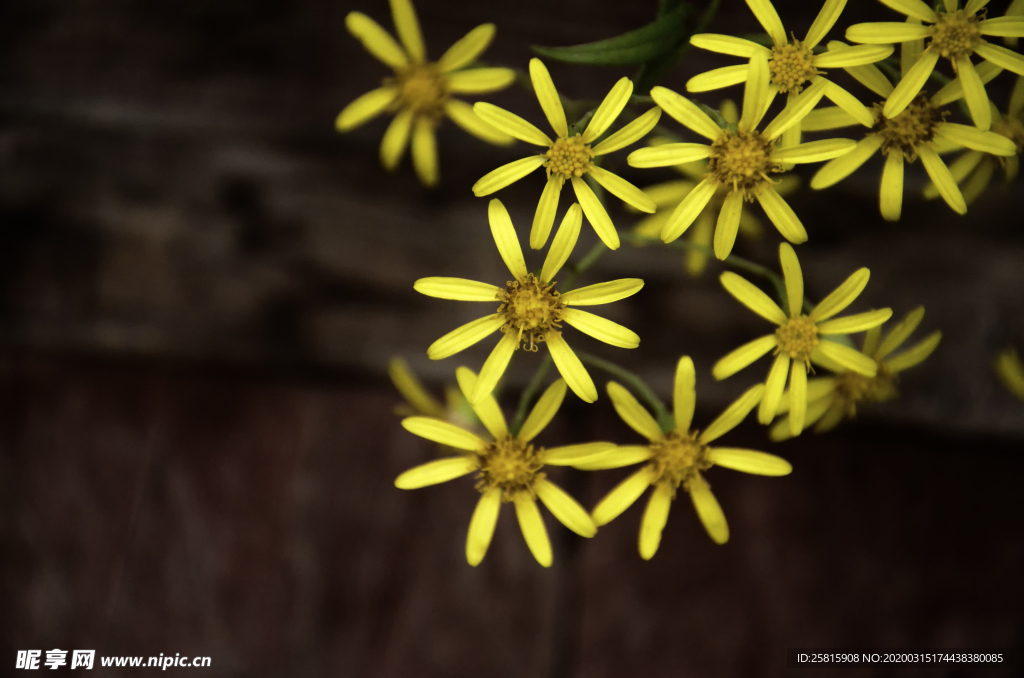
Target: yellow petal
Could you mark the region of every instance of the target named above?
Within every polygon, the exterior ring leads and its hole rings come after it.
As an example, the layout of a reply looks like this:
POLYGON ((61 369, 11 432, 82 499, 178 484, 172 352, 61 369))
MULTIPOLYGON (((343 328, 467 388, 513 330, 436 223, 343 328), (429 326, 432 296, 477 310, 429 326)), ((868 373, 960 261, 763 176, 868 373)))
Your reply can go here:
POLYGON ((931 75, 939 58, 939 52, 930 49, 925 51, 904 76, 887 99, 883 109, 883 114, 888 118, 893 118, 904 110, 918 94, 931 75))
POLYGON ((925 314, 924 306, 918 306, 889 331, 876 350, 870 351, 865 347, 864 353, 872 356, 878 360, 883 360, 906 341, 919 325, 925 314))
POLYGON ((476 115, 471 106, 462 101, 455 99, 449 99, 444 103, 445 112, 449 118, 465 131, 489 143, 497 145, 509 145, 515 142, 513 137, 499 130, 476 115))
POLYGON ((567 388, 564 380, 558 379, 547 388, 530 412, 516 437, 523 443, 529 442, 545 428, 557 412, 563 402, 567 388))
POLYGON ((391 379, 396 388, 410 405, 417 411, 423 414, 436 417, 443 416, 444 408, 425 388, 422 383, 410 369, 405 361, 397 357, 390 360, 388 370, 391 379))
POLYGON ((647 135, 657 124, 661 115, 661 108, 654 107, 627 124, 592 148, 593 153, 597 156, 608 154, 632 144, 647 135))
POLYGON ((791 366, 790 375, 790 411, 789 415, 790 433, 794 436, 800 435, 804 428, 808 403, 807 396, 807 370, 806 365, 799 361, 794 361, 791 366))
POLYGON ((962 56, 956 58, 957 71, 964 90, 964 96, 976 127, 981 130, 988 130, 991 125, 991 105, 983 84, 969 57, 962 56))
POLYGON ((850 67, 845 68, 846 72, 863 85, 883 98, 888 97, 894 91, 894 86, 877 66, 869 65, 850 67))
POLYGON ((814 57, 814 66, 818 68, 846 68, 876 63, 892 55, 894 48, 890 45, 859 45, 832 50, 814 57))
POLYGON ((556 366, 569 387, 576 395, 586 402, 591 403, 596 401, 598 397, 597 389, 582 363, 558 332, 550 332, 546 338, 549 350, 556 366))
POLYGON ((778 345, 778 339, 774 333, 747 343, 731 352, 716 362, 713 368, 713 376, 718 380, 725 379, 746 367, 766 354, 778 345))
POLYGON ((477 102, 473 107, 474 112, 481 118, 496 128, 524 142, 543 147, 550 147, 553 143, 550 138, 535 126, 517 115, 487 102, 477 102))
POLYGON ((447 77, 448 89, 451 94, 479 94, 493 92, 503 89, 514 83, 516 75, 514 70, 506 68, 476 68, 452 73, 447 77))
POLYGON ((765 127, 762 135, 769 139, 776 139, 792 126, 796 125, 814 108, 824 95, 829 85, 829 81, 823 78, 817 77, 813 83, 797 96, 791 100, 783 111, 779 113, 773 121, 765 127))
MULTIPOLYGON (((947 105, 963 97, 963 87, 959 77, 948 83, 932 96, 930 100, 933 106, 940 107, 947 105)), ((987 84, 999 74, 1003 72, 1004 69, 984 60, 983 62, 975 66, 975 70, 983 84, 987 84)))
POLYGON ((668 517, 674 492, 673 486, 669 483, 659 483, 651 494, 642 519, 639 537, 639 551, 642 558, 649 561, 656 552, 660 544, 662 533, 668 517))
POLYGON ((589 171, 590 175, 605 189, 639 211, 653 214, 657 208, 656 204, 637 187, 615 174, 597 166, 593 166, 589 171))
POLYGON ((711 147, 705 144, 689 143, 672 143, 660 146, 644 148, 636 150, 627 157, 627 161, 630 166, 638 168, 647 168, 673 166, 704 159, 709 157, 711 153, 711 147))
POLYGON ((538 58, 532 58, 529 64, 530 75, 535 93, 549 123, 558 137, 568 137, 568 126, 559 95, 545 65, 538 58))
POLYGON ((408 65, 408 58, 405 53, 395 40, 378 24, 374 20, 359 12, 350 12, 345 19, 346 27, 353 36, 358 39, 369 53, 385 64, 395 69, 408 65))
POLYGON ((708 460, 716 465, 734 470, 752 474, 768 476, 784 476, 791 473, 792 467, 789 462, 777 456, 754 450, 739 448, 711 447, 708 451, 708 460))
POLYGON ((975 53, 979 56, 999 67, 1003 68, 1024 77, 1024 56, 1003 47, 989 43, 983 43, 978 45, 974 49, 975 53))
POLYGON ((475 402, 473 402, 478 380, 476 374, 467 367, 459 367, 456 371, 456 376, 459 387, 464 397, 469 401, 475 414, 494 439, 500 439, 508 435, 507 423, 495 398, 489 393, 475 402))
POLYGON ((620 245, 619 237, 611 219, 600 200, 582 178, 573 176, 571 182, 578 201, 582 208, 584 213, 600 239, 609 249, 614 250, 618 249, 620 245))
POLYGON ((742 113, 737 127, 742 131, 749 131, 755 128, 762 118, 768 96, 768 90, 771 78, 767 58, 763 53, 757 52, 750 58, 748 75, 744 89, 744 95, 742 113))
POLYGON ((840 157, 852 151, 857 146, 855 141, 848 139, 840 139, 827 139, 805 143, 775 151, 772 155, 773 159, 782 162, 797 164, 819 162, 840 157))
POLYGON ((590 516, 579 503, 563 490, 556 485, 545 479, 535 481, 533 488, 539 498, 557 520, 575 533, 587 538, 592 537, 596 534, 597 528, 590 516))
POLYGON ((346 132, 355 128, 385 111, 398 95, 397 89, 393 87, 383 87, 371 91, 359 97, 344 108, 335 120, 336 129, 340 132, 346 132))
POLYGON ((460 456, 437 460, 409 469, 397 477, 395 481, 395 486, 400 489, 416 489, 445 482, 471 473, 478 468, 477 460, 472 456, 460 456))
POLYGON ((561 189, 564 181, 560 176, 554 175, 547 180, 536 210, 530 234, 530 245, 532 249, 541 249, 546 243, 556 215, 561 189))
POLYGON ((418 21, 411 0, 390 0, 392 14, 398 35, 413 62, 423 62, 425 58, 425 49, 418 21))
POLYGON ((621 325, 612 321, 588 312, 573 308, 566 308, 563 317, 564 322, 598 340, 613 346, 630 349, 639 347, 640 339, 636 333, 621 325))
POLYGON ((768 217, 784 237, 791 242, 797 244, 805 242, 808 237, 805 229, 793 210, 777 191, 769 185, 765 185, 758 190, 755 195, 768 217))
POLYGON ((524 538, 531 552, 539 564, 545 567, 550 567, 553 559, 550 541, 542 518, 534 500, 530 495, 524 492, 519 492, 512 497, 515 506, 517 518, 524 538))
POLYGON ((492 199, 488 206, 488 217, 492 235, 502 258, 512 275, 518 280, 525 278, 528 272, 518 238, 510 217, 502 202, 497 199, 492 199))
POLYGON ((581 464, 590 463, 603 459, 617 448, 613 443, 603 442, 581 444, 548 448, 542 453, 542 460, 544 464, 554 466, 575 466, 581 464))
POLYGON ((690 79, 686 84, 686 91, 696 93, 720 89, 745 82, 748 76, 749 64, 723 67, 702 73, 690 79))
POLYGON ((1012 140, 995 132, 980 130, 974 127, 960 124, 943 122, 937 125, 935 131, 936 139, 945 140, 955 144, 994 155, 1003 156, 1011 156, 1016 155, 1016 146, 1012 140))
POLYGON ((478 501, 471 520, 467 536, 466 549, 467 562, 474 567, 482 561, 488 549, 493 536, 501 504, 502 490, 496 486, 484 493, 478 501))
POLYGON ((765 393, 760 403, 758 414, 758 421, 766 426, 775 417, 780 399, 784 390, 790 366, 791 360, 788 354, 780 353, 776 357, 765 383, 765 393))
POLYGON ((612 125, 628 102, 633 90, 633 83, 629 78, 623 77, 616 83, 596 110, 582 136, 582 142, 591 143, 600 137, 612 125))
POLYGON ((936 19, 936 14, 934 10, 922 0, 880 0, 887 6, 910 17, 927 22, 934 22, 936 19))
POLYGON ((429 277, 417 280, 414 284, 414 290, 427 296, 444 299, 464 301, 483 301, 492 302, 497 300, 500 288, 489 284, 460 278, 438 277, 429 277))
POLYGON ((699 48, 715 52, 749 59, 754 54, 758 52, 770 54, 769 49, 752 41, 730 35, 708 33, 693 35, 690 39, 690 43, 699 48))
POLYGON ((864 331, 882 324, 891 317, 892 311, 889 307, 822 322, 818 326, 819 333, 824 335, 837 334, 850 334, 864 331))
POLYGON ((679 360, 674 381, 673 409, 677 431, 686 432, 690 429, 695 408, 695 371, 692 359, 688 356, 683 356, 679 360))
POLYGON ((817 305, 809 315, 810 319, 816 322, 820 322, 833 316, 845 309, 857 298, 866 286, 870 277, 870 271, 866 268, 860 268, 852 274, 838 287, 817 305))
POLYGON ((880 194, 880 210, 883 217, 889 221, 898 221, 901 215, 903 191, 904 162, 903 153, 897 149, 887 154, 882 176, 880 194))
POLYGON ((899 22, 870 22, 857 24, 849 27, 846 32, 846 39, 856 43, 879 44, 889 44, 929 38, 930 28, 922 25, 899 22))
MULTIPOLYGON (((684 180, 674 180, 649 186, 643 189, 646 195, 653 200, 658 207, 673 207, 694 189, 695 183, 684 180)), ((667 219, 669 213, 662 210, 657 213, 667 219)), ((652 236, 660 233, 660 227, 656 232, 648 234, 652 236)))
POLYGON ((389 125, 382 140, 380 151, 381 163, 386 170, 393 171, 399 163, 408 143, 413 120, 413 112, 409 109, 404 109, 397 114, 389 125))
POLYGON ((917 344, 893 358, 885 362, 885 366, 890 372, 895 373, 908 369, 924 361, 937 347, 941 340, 942 332, 936 331, 917 344))
POLYGON ((661 429, 653 417, 636 399, 629 391, 615 381, 607 383, 607 390, 616 411, 625 423, 638 433, 653 442, 661 440, 663 436, 661 429))
POLYGON ((785 30, 776 10, 769 0, 747 0, 748 5, 761 25, 772 39, 776 45, 784 45, 788 42, 785 30))
POLYGON ((723 261, 731 253, 738 231, 743 208, 743 194, 739 191, 731 191, 723 202, 718 218, 714 236, 714 251, 717 258, 723 261))
POLYGON ((426 118, 418 118, 415 125, 412 138, 412 153, 413 165, 417 175, 423 185, 428 186, 433 186, 437 184, 439 177, 436 143, 432 121, 426 118))
POLYGON ((428 349, 428 357, 433 360, 440 360, 455 354, 477 343, 504 325, 506 321, 504 314, 494 314, 476 320, 461 326, 445 335, 433 343, 428 349))
POLYGON ((642 289, 644 282, 640 279, 621 279, 595 284, 567 292, 561 295, 561 299, 567 306, 586 306, 610 303, 632 296, 642 289))
POLYGON ((676 208, 662 230, 661 237, 664 242, 669 243, 681 236, 708 204, 716 192, 719 185, 715 179, 709 177, 700 182, 676 208))
POLYGON ((804 283, 802 275, 802 270, 794 250, 788 243, 781 243, 779 248, 781 265, 783 270, 789 310, 789 316, 795 318, 802 313, 804 298, 804 283))
POLYGON ((722 131, 716 123, 693 102, 679 94, 663 87, 654 87, 651 91, 651 96, 658 105, 670 116, 688 128, 713 141, 722 135, 722 131))
MULTIPOLYGON (((834 398, 825 398, 815 401, 809 401, 805 419, 805 428, 812 426, 822 418, 832 407, 834 403, 834 398)), ((774 442, 779 442, 790 439, 793 437, 790 431, 789 415, 780 418, 774 422, 769 431, 769 438, 774 442)), ((840 407, 840 415, 845 411, 840 407)), ((820 432, 816 428, 816 432, 820 432)))
MULTIPOLYGON (((414 416, 403 419, 401 423, 404 428, 415 435, 448 446, 467 451, 477 451, 483 448, 486 444, 474 434, 446 421, 430 417, 414 416)), ((476 468, 475 461, 471 466, 467 466, 465 471, 457 475, 463 475, 470 472, 476 468)), ((473 461, 470 457, 465 458, 473 461)))
POLYGON ((720 281, 722 285, 728 292, 749 309, 773 323, 781 325, 786 322, 787 317, 780 307, 766 294, 754 285, 739 275, 727 270, 720 275, 720 281))
MULTIPOLYGON (((806 395, 808 403, 825 397, 834 394, 836 390, 836 379, 833 377, 818 377, 808 380, 806 395)), ((778 403, 777 414, 781 414, 789 411, 790 401, 788 389, 778 403)), ((836 368, 842 368, 837 365, 836 368)))
POLYGON ((821 340, 812 352, 810 361, 815 362, 817 354, 823 355, 828 359, 833 361, 848 369, 868 377, 874 377, 877 372, 877 364, 875 360, 847 346, 828 340, 821 340))
POLYGON ((1005 388, 1017 397, 1024 400, 1024 366, 1014 348, 1003 349, 997 356, 993 366, 997 376, 1005 388))
POLYGON ((719 544, 727 543, 729 536, 728 525, 723 512, 719 504, 711 491, 709 486, 702 476, 697 473, 690 483, 690 496, 698 516, 712 540, 719 544))
POLYGON ((591 471, 596 470, 605 470, 624 467, 645 461, 651 458, 653 454, 649 447, 643 446, 620 446, 608 451, 593 459, 572 464, 574 468, 591 471))
MULTIPOLYGON (((848 176, 860 167, 881 148, 882 138, 878 135, 869 135, 857 143, 853 150, 829 162, 818 171, 812 179, 810 184, 813 189, 818 190, 832 186, 848 176)), ((902 195, 902 184, 899 191, 902 195)))
POLYGON ((451 72, 469 64, 485 51, 493 39, 496 29, 495 24, 487 23, 476 27, 449 48, 436 63, 443 72, 451 72))
POLYGON ((653 481, 653 473, 648 467, 644 467, 628 477, 614 488, 600 501, 591 514, 594 521, 597 526, 605 525, 617 517, 636 501, 653 481))
POLYGON ((852 94, 843 88, 828 80, 828 86, 825 92, 825 96, 840 107, 864 126, 870 128, 875 124, 875 117, 871 110, 866 107, 863 103, 852 94))
POLYGON ((814 48, 827 34, 834 26, 846 5, 847 0, 826 0, 807 33, 804 42, 804 47, 809 50, 814 48))
POLYGON ((935 151, 926 145, 918 149, 918 154, 926 171, 942 197, 953 210, 960 214, 965 214, 967 210, 966 202, 949 169, 935 151))
POLYGON ((506 333, 494 348, 481 368, 474 393, 466 397, 474 406, 486 399, 490 395, 505 371, 519 343, 519 338, 515 333, 506 333))
POLYGON ((758 404, 764 396, 765 388, 763 384, 755 384, 732 403, 699 435, 698 441, 702 444, 708 444, 724 435, 739 425, 758 404))
POLYGON ((574 203, 567 212, 552 243, 542 268, 541 277, 542 282, 550 282, 558 273, 561 268, 568 259, 576 244, 581 230, 582 220, 582 211, 579 203, 574 203))
POLYGON ((546 157, 541 155, 525 158, 509 163, 490 172, 476 182, 472 188, 475 197, 483 197, 491 194, 513 183, 526 176, 544 164, 546 157))
POLYGON ((1009 16, 1009 10, 1007 16, 984 20, 979 22, 978 27, 982 35, 1001 37, 1024 37, 1024 19, 1018 16, 1009 16))
POLYGON ((858 120, 838 106, 828 106, 812 110, 801 122, 800 128, 804 132, 829 131, 859 124, 858 120))

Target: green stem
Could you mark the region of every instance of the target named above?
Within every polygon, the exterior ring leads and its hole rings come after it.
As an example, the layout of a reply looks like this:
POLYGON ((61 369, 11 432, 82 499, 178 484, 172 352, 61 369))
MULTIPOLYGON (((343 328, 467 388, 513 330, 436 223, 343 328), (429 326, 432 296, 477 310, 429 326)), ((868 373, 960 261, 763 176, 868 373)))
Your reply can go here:
POLYGON ((639 376, 611 362, 584 352, 577 352, 577 356, 585 364, 595 367, 628 384, 637 395, 648 404, 655 414, 660 427, 666 432, 671 431, 675 425, 674 418, 661 400, 639 376))
POLYGON ((513 436, 517 435, 521 429, 534 398, 541 388, 544 380, 553 362, 550 352, 548 352, 535 372, 526 388, 521 394, 510 430, 510 432, 513 436))
POLYGON ((579 276, 595 264, 608 249, 603 242, 598 241, 591 249, 577 264, 568 264, 566 267, 569 271, 560 286, 563 292, 572 289, 579 276))

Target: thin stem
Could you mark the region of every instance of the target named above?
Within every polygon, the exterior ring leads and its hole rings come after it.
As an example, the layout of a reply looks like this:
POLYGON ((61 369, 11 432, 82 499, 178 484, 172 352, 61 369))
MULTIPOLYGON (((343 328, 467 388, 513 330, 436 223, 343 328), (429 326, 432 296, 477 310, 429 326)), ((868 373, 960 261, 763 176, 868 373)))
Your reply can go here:
POLYGON ((583 363, 599 369, 624 382, 654 411, 657 420, 663 431, 671 431, 675 425, 673 416, 668 410, 665 404, 643 380, 636 374, 609 361, 584 352, 577 352, 577 356, 583 363))
POLYGON ((527 387, 521 394, 510 430, 510 432, 513 436, 518 435, 524 422, 530 407, 535 397, 540 390, 544 380, 553 363, 553 361, 549 351, 545 356, 532 377, 527 387))

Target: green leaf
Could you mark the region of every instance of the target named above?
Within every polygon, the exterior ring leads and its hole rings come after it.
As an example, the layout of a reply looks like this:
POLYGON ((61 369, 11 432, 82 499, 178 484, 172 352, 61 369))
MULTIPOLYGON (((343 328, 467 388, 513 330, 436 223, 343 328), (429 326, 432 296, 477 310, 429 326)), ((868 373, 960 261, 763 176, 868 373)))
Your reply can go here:
POLYGON ((677 4, 674 8, 646 26, 606 40, 566 47, 549 47, 533 46, 532 50, 540 56, 567 63, 590 65, 621 66, 639 65, 652 60, 674 49, 688 37, 685 27, 692 12, 691 6, 685 2, 674 3, 670 0, 666 0, 665 6, 677 4))
MULTIPOLYGON (((642 65, 635 79, 635 92, 647 92, 663 78, 689 51, 691 47, 689 40, 692 35, 703 32, 717 12, 720 0, 712 0, 696 20, 691 24, 691 15, 687 17, 677 36, 675 46, 656 57, 649 60, 642 65)), ((676 10, 678 4, 684 0, 662 0, 660 13, 664 14, 676 10)))

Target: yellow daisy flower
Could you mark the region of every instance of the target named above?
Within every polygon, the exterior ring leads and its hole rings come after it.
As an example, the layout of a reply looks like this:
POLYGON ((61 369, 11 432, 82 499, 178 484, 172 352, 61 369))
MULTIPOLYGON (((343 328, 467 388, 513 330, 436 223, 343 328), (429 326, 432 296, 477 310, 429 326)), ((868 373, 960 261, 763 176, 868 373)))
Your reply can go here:
POLYGON ((417 280, 413 288, 426 296, 463 301, 500 302, 497 312, 464 325, 435 341, 428 349, 428 356, 435 360, 446 358, 470 347, 499 329, 504 334, 482 367, 475 394, 469 401, 476 403, 492 392, 517 348, 535 352, 542 342, 547 345, 556 366, 574 393, 586 402, 594 402, 598 396, 594 383, 581 362, 561 335, 561 322, 566 323, 603 342, 623 348, 636 348, 640 342, 638 335, 617 323, 573 307, 610 303, 634 295, 644 286, 641 279, 621 279, 563 292, 556 291, 554 278, 571 254, 580 233, 582 218, 581 206, 575 203, 567 212, 548 252, 539 276, 528 271, 513 224, 503 204, 495 198, 490 202, 488 215, 492 233, 501 256, 514 278, 502 288, 486 283, 456 278, 433 277, 417 280))
POLYGON ((717 257, 722 260, 731 252, 738 231, 743 202, 757 199, 769 218, 788 241, 800 244, 807 240, 807 233, 796 214, 774 188, 775 181, 771 175, 784 171, 783 164, 817 162, 834 158, 850 151, 856 144, 848 139, 827 139, 780 149, 775 141, 790 127, 811 111, 823 95, 828 83, 822 80, 810 86, 760 132, 756 129, 768 107, 769 69, 766 56, 759 52, 751 57, 749 75, 745 87, 742 114, 736 129, 719 127, 698 105, 677 93, 662 87, 652 88, 651 97, 672 117, 688 128, 710 140, 712 144, 678 143, 637 150, 628 157, 629 164, 635 167, 663 167, 708 159, 707 175, 678 206, 668 219, 661 234, 663 241, 670 242, 682 235, 702 212, 721 186, 728 191, 718 216, 713 248, 717 257))
POLYGON ((747 343, 719 360, 713 367, 713 376, 719 380, 729 377, 774 349, 776 357, 767 378, 765 394, 760 404, 758 418, 762 424, 769 424, 776 414, 789 375, 792 403, 790 422, 794 436, 798 435, 804 426, 807 403, 807 375, 813 363, 827 367, 836 364, 868 377, 876 376, 877 366, 873 360, 854 349, 824 337, 860 332, 882 324, 891 316, 891 309, 886 308, 829 320, 853 302, 860 295, 871 275, 867 268, 859 269, 808 313, 803 314, 804 290, 802 272, 796 255, 789 243, 780 243, 780 258, 785 281, 789 311, 788 315, 766 294, 742 277, 732 272, 724 272, 720 278, 723 287, 739 301, 757 314, 779 326, 776 332, 747 343))
POLYGON ((1007 390, 1024 402, 1024 366, 1016 350, 1012 348, 1007 348, 999 353, 994 363, 994 367, 996 374, 1007 390))
POLYGON ((621 113, 633 93, 633 82, 624 77, 619 80, 596 110, 582 134, 571 135, 560 98, 547 69, 539 59, 530 60, 530 75, 537 98, 556 136, 554 142, 538 128, 515 114, 488 103, 476 103, 474 109, 478 116, 497 128, 524 142, 547 149, 543 154, 530 156, 495 169, 475 183, 472 190, 477 197, 487 196, 519 180, 541 167, 545 167, 547 182, 540 198, 531 230, 530 245, 534 250, 545 246, 553 224, 561 190, 566 181, 571 181, 577 200, 603 243, 614 251, 620 244, 618 234, 604 206, 582 177, 587 174, 612 194, 641 211, 654 213, 655 207, 641 191, 630 183, 594 163, 594 158, 619 150, 641 139, 656 125, 660 117, 660 109, 653 108, 595 145, 621 113))
MULTIPOLYGON (((929 98, 921 92, 895 117, 886 117, 883 105, 875 104, 876 121, 853 151, 824 165, 811 180, 811 187, 819 190, 832 186, 848 176, 879 151, 886 157, 880 187, 880 212, 887 221, 899 221, 902 211, 905 163, 920 159, 927 173, 948 205, 959 214, 967 213, 967 205, 954 177, 939 153, 962 147, 1003 156, 1015 155, 1016 148, 1012 141, 996 133, 945 121, 947 114, 939 108, 962 97, 964 91, 958 79, 929 98)), ((868 65, 850 69, 850 73, 888 102, 896 94, 896 89, 875 65, 868 65)), ((851 124, 850 118, 839 112, 825 110, 812 118, 811 127, 816 130, 831 129, 851 124)), ((974 73, 985 71, 985 76, 998 74, 998 67, 983 67, 974 73)))
MULTIPOLYGON (((821 79, 827 83, 824 95, 866 125, 873 124, 873 117, 868 109, 853 95, 835 83, 822 77, 822 69, 841 68, 874 63, 890 56, 893 51, 892 45, 868 45, 853 47, 846 50, 815 54, 814 49, 834 26, 846 5, 847 0, 826 0, 803 41, 788 37, 780 18, 770 0, 747 0, 748 5, 773 42, 773 47, 769 48, 739 37, 715 34, 695 34, 690 41, 694 46, 716 52, 747 58, 762 52, 768 59, 770 74, 769 101, 778 93, 787 94, 791 102, 808 84, 821 79)), ((748 64, 718 68, 698 75, 686 83, 689 92, 702 92, 738 84, 748 79, 748 64)), ((795 139, 791 145, 799 142, 800 125, 794 125, 786 133, 792 133, 795 139)))
MULTIPOLYGON (((836 376, 814 378, 807 381, 807 409, 804 428, 815 425, 814 432, 821 433, 830 430, 845 418, 855 418, 858 403, 879 403, 894 399, 900 395, 896 386, 900 373, 925 361, 941 342, 942 331, 936 331, 911 347, 892 357, 919 325, 924 316, 924 307, 917 307, 883 337, 881 325, 868 330, 860 352, 874 361, 877 367, 876 376, 868 377, 847 369, 841 364, 824 365, 836 376)), ((771 440, 780 441, 793 436, 788 414, 775 423, 770 430, 771 440)), ((789 412, 790 394, 787 390, 780 402, 778 410, 779 414, 789 412)))
POLYGON ((692 360, 684 355, 677 365, 674 390, 674 408, 675 428, 666 434, 662 432, 655 420, 624 387, 614 382, 607 384, 608 393, 618 414, 630 427, 650 441, 646 446, 622 446, 589 462, 578 462, 575 466, 586 469, 614 468, 647 461, 641 469, 627 478, 598 503, 592 513, 595 524, 600 527, 617 517, 637 500, 649 486, 654 486, 643 517, 639 535, 639 551, 642 558, 651 559, 658 549, 671 504, 680 486, 689 494, 700 519, 711 538, 718 544, 724 544, 729 539, 729 529, 723 512, 701 472, 716 465, 748 473, 772 476, 786 476, 793 469, 788 462, 776 456, 753 450, 727 447, 710 447, 711 443, 737 426, 758 403, 764 391, 763 385, 757 384, 741 396, 703 431, 691 430, 695 404, 695 374, 692 360))
POLYGON ((447 50, 437 62, 427 62, 425 47, 414 8, 409 0, 390 0, 393 19, 404 49, 379 24, 360 12, 350 12, 346 17, 346 25, 350 33, 360 41, 370 54, 394 70, 394 76, 384 80, 383 86, 363 95, 344 108, 336 119, 336 129, 344 133, 387 111, 397 113, 384 135, 380 150, 381 163, 389 172, 396 168, 411 138, 413 164, 420 181, 427 186, 435 186, 439 177, 434 130, 445 115, 466 131, 490 143, 506 146, 514 140, 477 117, 469 105, 450 96, 454 94, 478 94, 502 90, 515 80, 515 71, 505 68, 463 68, 472 63, 488 46, 496 33, 493 23, 478 26, 447 50))
POLYGON ((984 9, 989 0, 969 0, 961 10, 958 0, 943 0, 942 9, 934 9, 922 0, 881 0, 885 5, 908 16, 907 22, 880 22, 856 24, 847 29, 846 38, 856 43, 885 44, 928 40, 928 44, 905 70, 903 78, 886 100, 883 113, 886 118, 894 118, 912 104, 931 75, 941 56, 949 59, 963 86, 965 98, 974 121, 979 129, 988 130, 991 122, 987 93, 970 56, 975 55, 999 67, 1024 75, 1024 57, 1004 47, 987 42, 983 37, 1024 37, 1024 19, 1017 17, 986 19, 984 9))
MULTIPOLYGON (((532 554, 543 567, 550 567, 553 559, 549 537, 536 503, 537 497, 562 524, 583 537, 593 537, 597 529, 588 513, 569 494, 545 478, 544 466, 564 466, 599 457, 616 446, 601 442, 544 449, 531 443, 555 415, 565 396, 567 384, 559 379, 549 387, 537 402, 517 434, 511 434, 496 399, 487 394, 472 407, 493 438, 489 442, 470 432, 437 418, 418 416, 406 418, 401 425, 413 434, 462 451, 458 456, 437 460, 413 468, 396 477, 395 486, 401 489, 416 489, 441 483, 476 472, 476 489, 482 493, 470 522, 466 545, 466 559, 474 567, 481 562, 489 547, 502 503, 513 503, 524 538, 532 554)), ((456 372, 460 387, 468 399, 474 391, 477 378, 470 369, 462 367, 456 372)))

